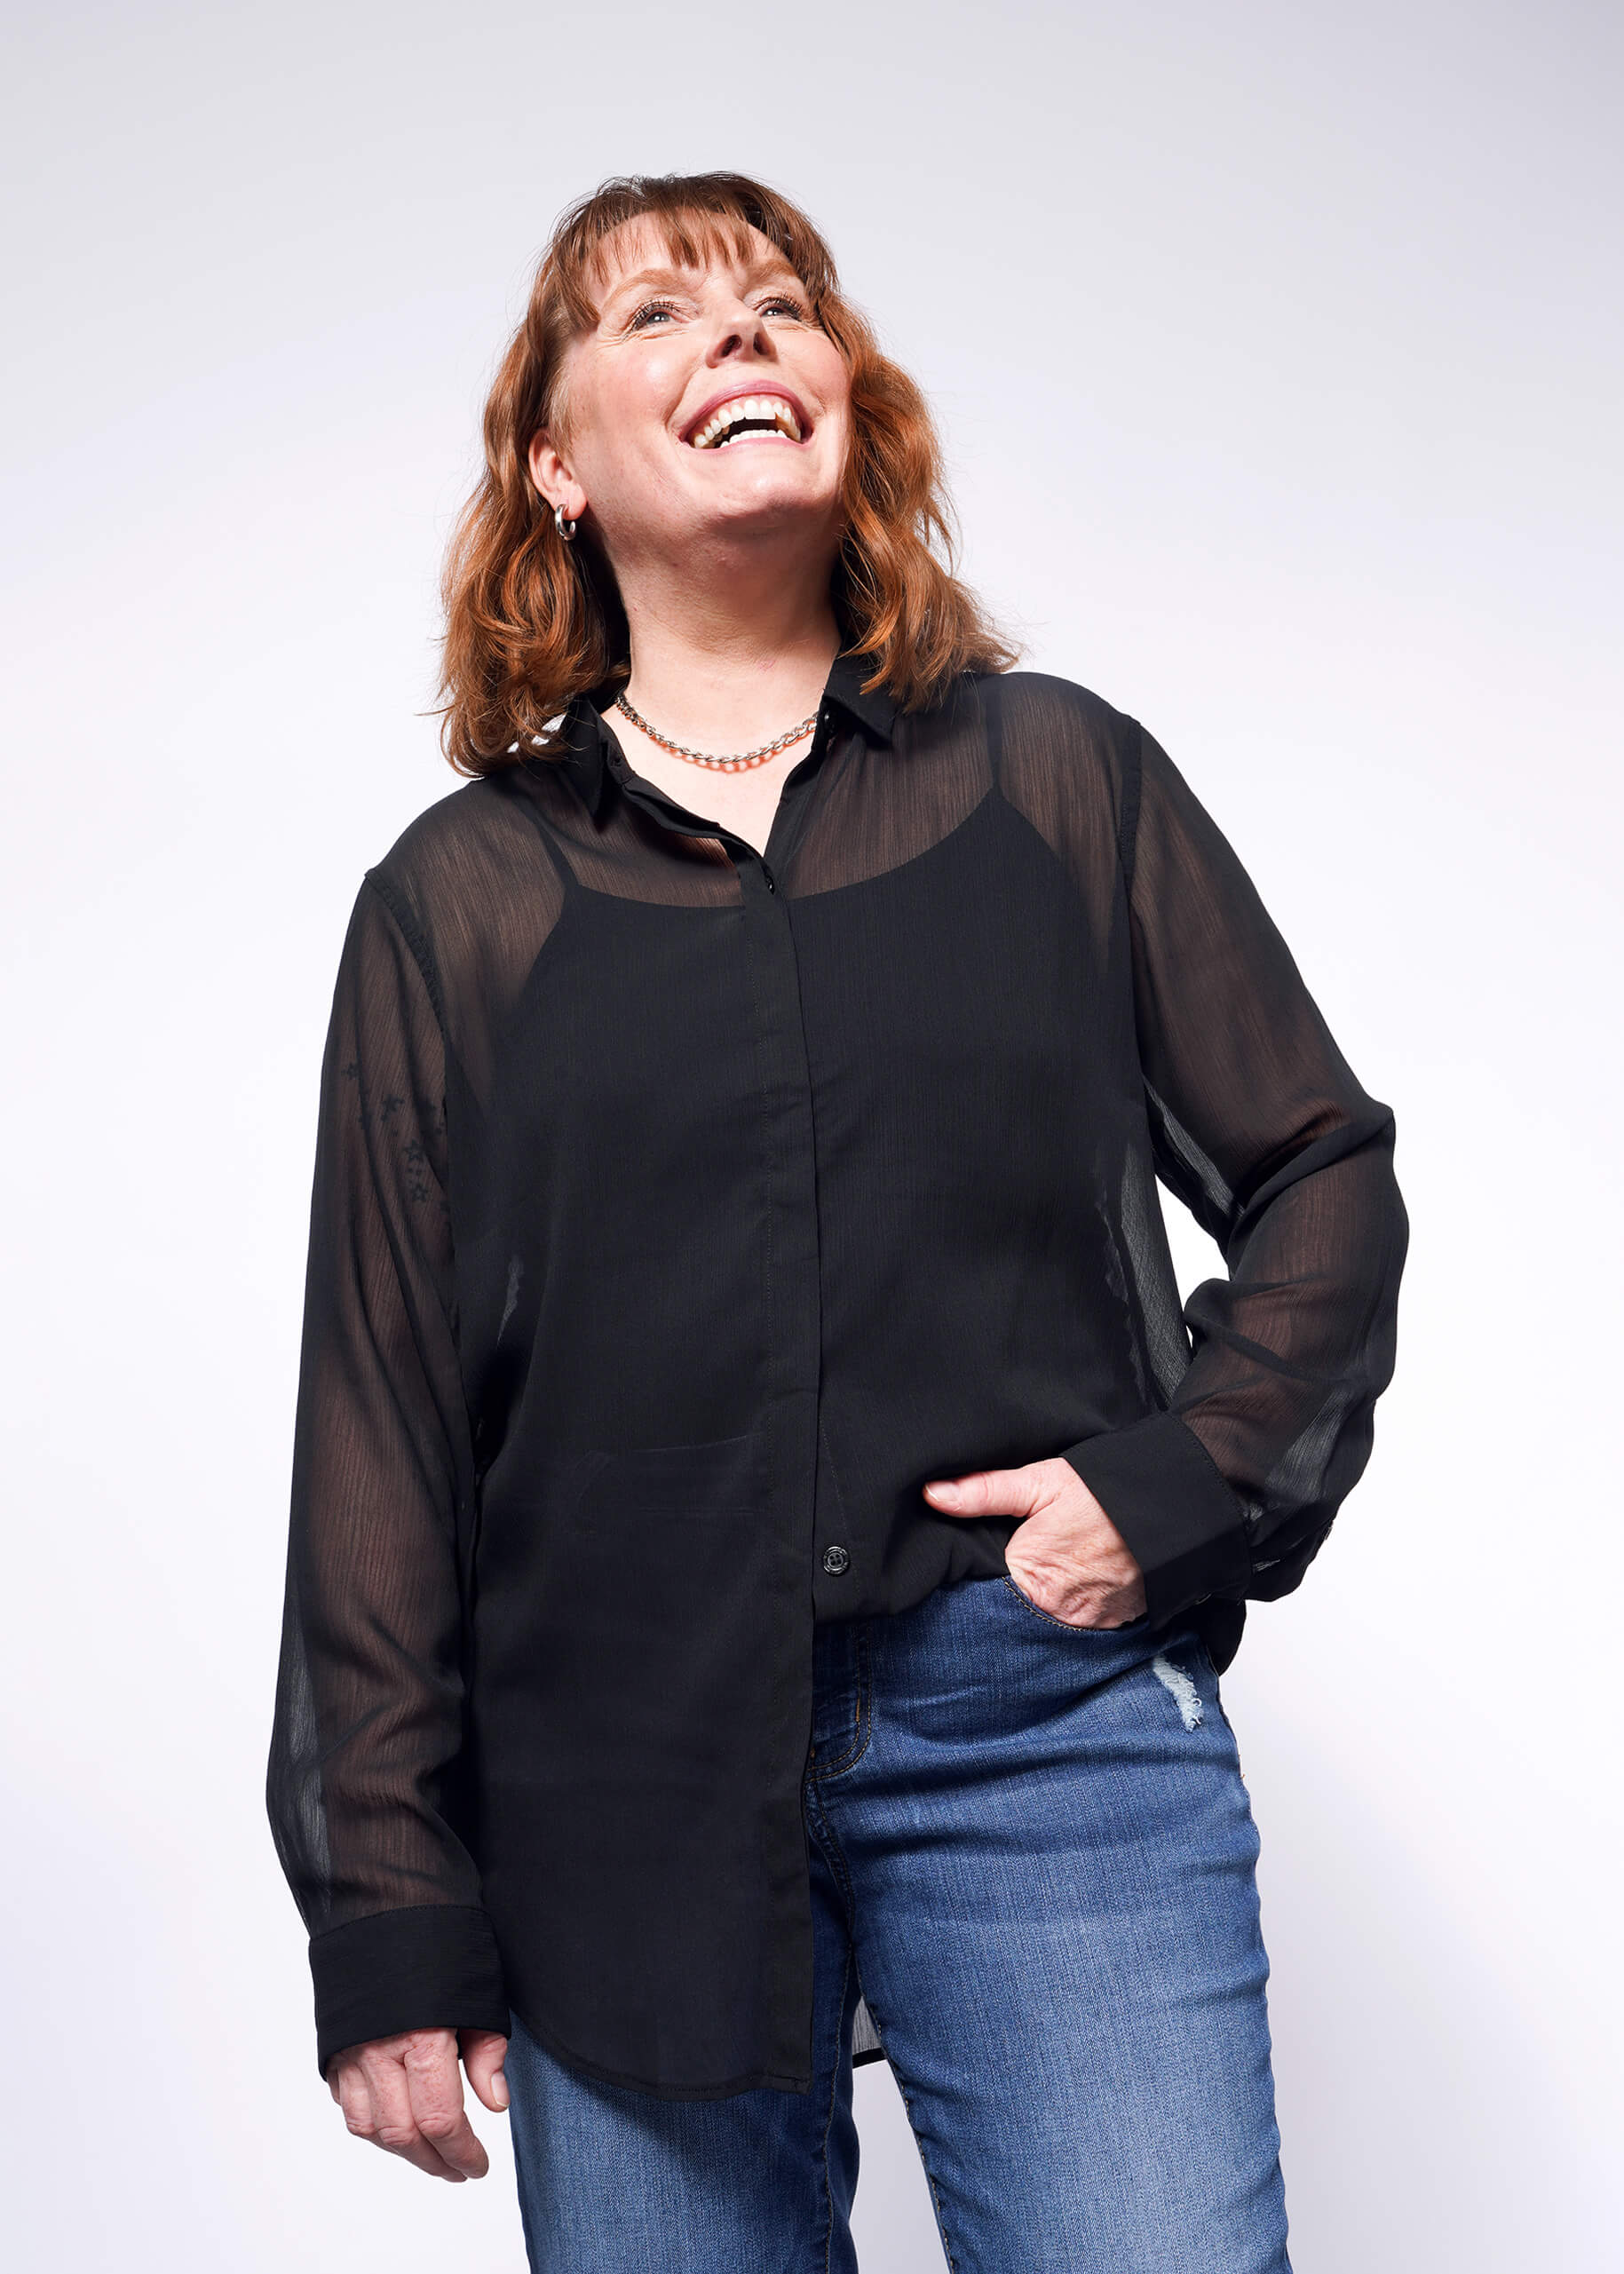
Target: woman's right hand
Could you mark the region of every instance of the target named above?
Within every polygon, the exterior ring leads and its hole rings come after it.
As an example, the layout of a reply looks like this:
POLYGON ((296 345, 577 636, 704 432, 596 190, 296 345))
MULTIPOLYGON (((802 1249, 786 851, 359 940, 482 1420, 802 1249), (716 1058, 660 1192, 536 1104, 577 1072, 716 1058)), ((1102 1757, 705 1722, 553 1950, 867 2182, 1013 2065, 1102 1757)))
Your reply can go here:
POLYGON ((352 2133, 407 2159, 431 2175, 456 2183, 487 2175, 489 2159, 464 2111, 458 2053, 478 2098, 495 2113, 506 2110, 510 2097, 503 2069, 508 2039, 494 2032, 443 2028, 408 2032, 348 2048, 331 2056, 327 2081, 352 2133))

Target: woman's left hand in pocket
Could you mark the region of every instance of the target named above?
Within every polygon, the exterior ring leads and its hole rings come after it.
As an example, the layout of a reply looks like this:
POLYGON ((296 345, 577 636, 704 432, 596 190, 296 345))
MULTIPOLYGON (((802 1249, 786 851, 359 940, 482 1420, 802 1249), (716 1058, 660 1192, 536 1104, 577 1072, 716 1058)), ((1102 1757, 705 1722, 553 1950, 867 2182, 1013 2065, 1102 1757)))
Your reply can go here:
POLYGON ((939 1512, 958 1517, 1016 1516, 1023 1520, 1009 1540, 1005 1557, 1010 1576, 1034 1605, 1067 1624, 1105 1628, 1124 1625, 1145 1612, 1146 1597, 1141 1568, 1097 1500, 1070 1463, 1058 1456, 1010 1470, 975 1472, 927 1484, 923 1489, 928 1504, 939 1512))

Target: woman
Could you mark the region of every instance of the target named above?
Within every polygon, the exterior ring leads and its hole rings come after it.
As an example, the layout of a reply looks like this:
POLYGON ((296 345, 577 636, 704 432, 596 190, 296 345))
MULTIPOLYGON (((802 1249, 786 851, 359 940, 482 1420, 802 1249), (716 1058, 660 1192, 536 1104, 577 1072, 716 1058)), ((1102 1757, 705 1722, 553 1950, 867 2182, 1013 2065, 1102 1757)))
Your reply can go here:
POLYGON ((353 2130, 453 2181, 485 2171, 458 2078, 512 2124, 531 2263, 558 2270, 852 2266, 852 2060, 890 2058, 915 2127, 951 2265, 979 2270, 1287 2267, 1250 1808, 1218 1688, 1253 1599, 1295 1589, 1369 1454, 1374 1401, 1390 1377, 1406 1222, 1391 1172, 1392 1117, 1352 1077, 1233 852, 1153 738, 1081 687, 1022 672, 946 563, 939 453, 922 398, 841 296, 826 246, 793 205, 737 176, 610 183, 559 226, 486 410, 487 469, 448 564, 446 748, 470 780, 419 817, 361 885, 344 950, 324 1067, 271 1814, 312 1937, 321 2067, 353 2130), (1229 1271, 1180 1304, 1154 1188, 1158 1172, 1222 1245, 1229 1271))

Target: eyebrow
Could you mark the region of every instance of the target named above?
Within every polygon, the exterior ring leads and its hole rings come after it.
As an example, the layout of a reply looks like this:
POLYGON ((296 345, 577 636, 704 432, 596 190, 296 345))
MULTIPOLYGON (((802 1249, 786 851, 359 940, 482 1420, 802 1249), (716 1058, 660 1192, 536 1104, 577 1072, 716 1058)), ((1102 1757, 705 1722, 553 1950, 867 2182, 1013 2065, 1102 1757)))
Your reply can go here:
MULTIPOLYGON (((606 292, 602 305, 606 307, 622 294, 650 284, 681 283, 697 272, 668 263, 646 266, 630 275, 615 279, 606 292)), ((797 274, 782 255, 756 256, 745 265, 746 282, 754 282, 764 277, 781 275, 790 279, 804 294, 805 289, 797 274)))

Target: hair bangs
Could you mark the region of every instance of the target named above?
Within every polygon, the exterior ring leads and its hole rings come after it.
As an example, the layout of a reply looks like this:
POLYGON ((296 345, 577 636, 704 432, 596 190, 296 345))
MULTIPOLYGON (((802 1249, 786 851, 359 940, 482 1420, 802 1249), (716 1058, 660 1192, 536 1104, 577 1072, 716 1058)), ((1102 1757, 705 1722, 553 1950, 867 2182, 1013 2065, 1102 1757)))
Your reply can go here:
POLYGON ((650 231, 669 261, 678 268, 701 269, 717 262, 748 264, 756 253, 755 236, 764 237, 797 277, 816 307, 835 285, 834 266, 827 247, 801 216, 738 177, 631 177, 610 182, 570 210, 553 241, 558 285, 574 329, 583 333, 595 324, 619 265, 609 247, 616 232, 639 222, 650 231))

